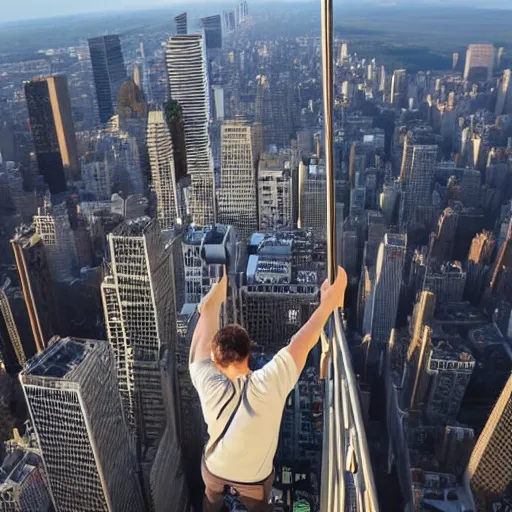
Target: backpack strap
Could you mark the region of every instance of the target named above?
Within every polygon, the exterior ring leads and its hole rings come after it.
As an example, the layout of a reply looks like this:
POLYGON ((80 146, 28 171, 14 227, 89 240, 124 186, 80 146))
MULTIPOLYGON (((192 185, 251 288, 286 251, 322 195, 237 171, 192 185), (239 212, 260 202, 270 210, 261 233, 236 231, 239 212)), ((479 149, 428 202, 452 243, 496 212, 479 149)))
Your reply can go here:
MULTIPOLYGON (((247 380, 246 380, 242 389, 237 403, 226 423, 222 431, 215 441, 211 445, 205 454, 205 459, 209 457, 213 452, 216 448, 227 432, 235 416, 239 409, 243 399, 245 392, 247 384, 247 380)), ((218 417, 219 417, 232 399, 235 395, 232 395, 223 407, 219 413, 218 417)))

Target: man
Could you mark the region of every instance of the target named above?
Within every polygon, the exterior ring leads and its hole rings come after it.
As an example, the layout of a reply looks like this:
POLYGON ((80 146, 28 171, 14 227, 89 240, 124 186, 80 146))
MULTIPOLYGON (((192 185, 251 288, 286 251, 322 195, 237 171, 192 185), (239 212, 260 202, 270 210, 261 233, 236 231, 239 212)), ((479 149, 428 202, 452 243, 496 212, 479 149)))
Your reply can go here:
POLYGON ((319 340, 322 330, 335 309, 342 306, 348 279, 343 268, 338 268, 338 278, 332 286, 326 282, 322 285, 320 305, 287 346, 279 351, 270 362, 258 371, 251 372, 248 365, 252 344, 247 332, 239 325, 229 325, 219 330, 219 321, 221 306, 227 295, 227 278, 225 272, 221 281, 212 288, 199 306, 200 316, 193 337, 190 352, 190 372, 193 384, 198 392, 204 417, 208 427, 209 438, 203 458, 202 473, 205 487, 204 512, 218 512, 223 503, 223 492, 226 485, 235 489, 240 495, 240 499, 250 512, 262 512, 266 509, 274 477, 273 461, 277 447, 280 427, 286 398, 295 386, 304 367, 309 353, 319 340))

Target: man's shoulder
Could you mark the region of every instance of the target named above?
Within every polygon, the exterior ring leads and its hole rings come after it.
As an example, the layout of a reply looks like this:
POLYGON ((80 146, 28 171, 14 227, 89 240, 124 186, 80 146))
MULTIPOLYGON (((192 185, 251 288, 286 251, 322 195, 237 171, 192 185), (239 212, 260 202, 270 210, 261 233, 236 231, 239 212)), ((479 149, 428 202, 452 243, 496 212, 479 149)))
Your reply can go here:
POLYGON ((296 373, 297 371, 296 365, 291 355, 288 350, 288 347, 285 347, 276 354, 260 369, 254 372, 253 379, 258 383, 272 383, 277 382, 282 378, 284 374, 292 373, 296 373))

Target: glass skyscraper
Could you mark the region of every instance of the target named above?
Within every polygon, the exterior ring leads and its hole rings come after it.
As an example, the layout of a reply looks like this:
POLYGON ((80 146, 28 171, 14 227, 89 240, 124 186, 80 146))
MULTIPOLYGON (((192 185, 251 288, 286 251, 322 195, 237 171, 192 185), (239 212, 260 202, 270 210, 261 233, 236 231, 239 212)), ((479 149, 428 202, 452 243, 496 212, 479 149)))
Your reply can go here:
POLYGON ((106 36, 92 38, 88 40, 96 92, 100 122, 105 123, 114 115, 121 86, 126 81, 126 72, 119 35, 108 35, 106 36))

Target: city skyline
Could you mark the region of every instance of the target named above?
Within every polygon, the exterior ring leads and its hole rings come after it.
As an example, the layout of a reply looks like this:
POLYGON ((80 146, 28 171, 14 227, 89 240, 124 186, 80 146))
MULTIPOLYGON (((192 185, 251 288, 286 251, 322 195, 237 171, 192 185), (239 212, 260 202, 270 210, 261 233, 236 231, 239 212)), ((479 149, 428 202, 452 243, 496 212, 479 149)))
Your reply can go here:
MULTIPOLYGON (((203 499, 249 501, 248 487, 266 475, 263 502, 272 484, 273 512, 338 512, 340 502, 355 512, 488 511, 512 506, 512 441, 508 435, 512 416, 512 39, 502 10, 473 10, 457 1, 443 8, 418 0, 402 10, 403 0, 336 3, 332 27, 322 2, 255 2, 236 0, 217 5, 169 3, 154 10, 131 10, 132 0, 124 0, 114 12, 7 25, 0 38, 8 43, 0 58, 0 507, 17 512, 200 512, 203 499), (248 432, 258 430, 251 454, 238 451, 248 432), (232 490, 223 497, 213 490, 213 476, 232 490), (230 469, 223 471, 222 454, 229 454, 230 469), (268 432, 273 444, 258 452, 268 432), (332 60, 326 59, 325 44, 332 45, 332 60)), ((47 6, 65 13, 61 0, 47 6)))

